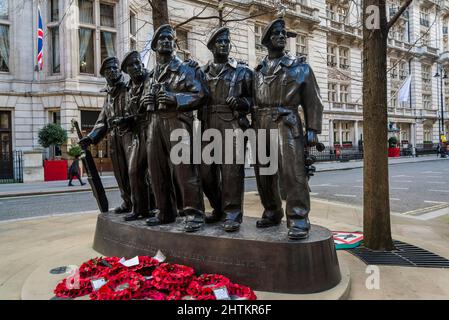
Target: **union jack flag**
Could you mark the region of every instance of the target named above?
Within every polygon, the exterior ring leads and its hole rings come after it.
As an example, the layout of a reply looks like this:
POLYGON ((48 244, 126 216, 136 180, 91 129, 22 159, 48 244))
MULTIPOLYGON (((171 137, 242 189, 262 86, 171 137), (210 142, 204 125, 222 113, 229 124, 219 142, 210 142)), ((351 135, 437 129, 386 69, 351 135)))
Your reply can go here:
POLYGON ((38 21, 37 40, 37 60, 38 70, 42 70, 43 68, 43 42, 44 34, 43 27, 43 23, 40 8, 38 5, 38 21))

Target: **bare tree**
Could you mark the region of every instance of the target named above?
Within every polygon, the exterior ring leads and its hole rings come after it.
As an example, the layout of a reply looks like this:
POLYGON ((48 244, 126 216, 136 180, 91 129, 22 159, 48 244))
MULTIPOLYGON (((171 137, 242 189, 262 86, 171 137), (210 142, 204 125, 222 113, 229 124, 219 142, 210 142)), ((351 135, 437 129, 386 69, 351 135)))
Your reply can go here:
POLYGON ((148 0, 149 3, 152 8, 152 12, 153 24, 154 30, 155 30, 160 26, 164 24, 168 24, 169 22, 168 7, 167 0, 148 0))
POLYGON ((389 30, 412 2, 412 0, 406 0, 391 20, 387 22, 386 11, 386 0, 363 0, 363 96, 364 167, 364 217, 363 221, 364 241, 365 246, 374 250, 394 250, 391 233, 389 193, 389 186, 387 140, 388 133, 387 88, 387 42, 389 30), (368 23, 369 19, 374 19, 374 26, 368 23))

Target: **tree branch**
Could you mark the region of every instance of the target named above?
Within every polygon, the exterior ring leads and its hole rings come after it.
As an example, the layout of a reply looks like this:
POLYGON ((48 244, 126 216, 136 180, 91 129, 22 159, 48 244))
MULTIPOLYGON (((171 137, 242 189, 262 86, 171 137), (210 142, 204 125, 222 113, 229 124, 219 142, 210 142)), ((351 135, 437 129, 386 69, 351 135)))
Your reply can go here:
POLYGON ((249 16, 244 18, 239 19, 235 19, 225 20, 223 21, 227 23, 232 22, 238 22, 243 21, 260 16, 265 15, 269 13, 276 12, 277 10, 278 9, 275 9, 271 10, 256 14, 252 15, 249 16))
POLYGON ((406 1, 401 7, 398 11, 388 23, 387 27, 387 31, 391 30, 390 29, 396 22, 399 18, 409 6, 412 2, 414 0, 406 0, 406 1))
POLYGON ((192 17, 174 26, 174 28, 175 30, 180 27, 194 20, 199 20, 216 19, 214 18, 219 19, 219 17, 218 16, 214 16, 200 17, 200 16, 208 7, 209 6, 205 6, 199 13, 192 17))

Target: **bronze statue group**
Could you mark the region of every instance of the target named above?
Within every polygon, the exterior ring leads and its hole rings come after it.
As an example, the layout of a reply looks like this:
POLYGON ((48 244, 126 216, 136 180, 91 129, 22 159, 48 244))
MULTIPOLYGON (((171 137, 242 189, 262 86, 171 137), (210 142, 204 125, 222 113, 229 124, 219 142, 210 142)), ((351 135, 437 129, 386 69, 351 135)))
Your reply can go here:
MULTIPOLYGON (((316 79, 310 66, 301 58, 285 53, 287 38, 294 35, 287 32, 284 19, 276 19, 265 28, 261 43, 268 48, 268 55, 253 71, 247 65, 229 57, 231 48, 230 31, 227 27, 218 28, 210 35, 207 46, 214 56, 213 60, 201 67, 194 61, 183 61, 176 56, 175 32, 170 25, 162 25, 155 32, 150 48, 156 52, 156 66, 150 71, 144 68, 139 52, 134 51, 127 53, 120 66, 118 58, 110 57, 104 60, 99 73, 107 79, 107 97, 94 129, 79 142, 83 147, 97 143, 107 135, 111 135, 111 155, 114 172, 124 203, 113 211, 118 214, 125 213, 124 220, 129 221, 144 218, 149 226, 173 223, 179 215, 185 217, 184 231, 194 232, 202 228, 204 224, 220 222, 225 232, 238 232, 243 216, 244 164, 226 164, 222 163, 203 164, 173 164, 170 158, 170 150, 176 142, 169 140, 172 130, 184 129, 192 133, 195 114, 203 125, 203 129, 216 129, 224 135, 225 129, 279 130, 278 172, 265 176, 259 170, 264 166, 256 160, 255 169, 258 190, 264 209, 261 219, 257 221, 257 228, 266 228, 279 225, 284 214, 279 188, 280 183, 286 192, 286 211, 289 239, 294 240, 307 238, 310 228, 308 216, 310 209, 310 200, 307 171, 304 157, 305 147, 318 144, 317 136, 321 131, 323 108, 316 79), (208 199, 213 210, 210 214, 205 214, 203 192, 208 199), (303 130, 298 108, 301 104, 304 113, 306 130, 303 130), (130 80, 126 84, 122 71, 130 76, 130 80)), ((269 143, 268 139, 257 143, 269 143)))

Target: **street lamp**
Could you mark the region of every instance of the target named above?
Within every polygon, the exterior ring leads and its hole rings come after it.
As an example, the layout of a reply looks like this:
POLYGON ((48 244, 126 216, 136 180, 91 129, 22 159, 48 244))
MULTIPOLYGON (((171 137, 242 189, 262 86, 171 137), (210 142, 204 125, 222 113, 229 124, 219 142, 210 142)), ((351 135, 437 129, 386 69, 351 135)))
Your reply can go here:
MULTIPOLYGON (((448 79, 448 77, 444 70, 444 69, 440 63, 437 63, 437 72, 434 77, 440 78, 440 105, 441 123, 439 118, 439 122, 440 132, 439 143, 443 142, 443 137, 445 137, 444 115, 444 107, 443 86, 443 79, 448 79)), ((447 154, 442 152, 441 152, 442 157, 444 153, 445 156, 447 154)))

